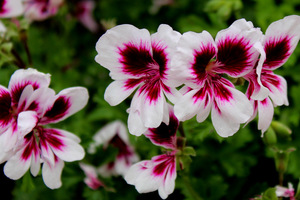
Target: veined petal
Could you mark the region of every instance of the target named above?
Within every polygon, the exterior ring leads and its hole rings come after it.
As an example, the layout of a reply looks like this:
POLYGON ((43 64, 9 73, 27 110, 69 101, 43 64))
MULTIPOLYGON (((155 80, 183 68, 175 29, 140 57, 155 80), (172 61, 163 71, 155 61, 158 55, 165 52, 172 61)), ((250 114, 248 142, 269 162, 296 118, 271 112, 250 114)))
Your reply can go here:
POLYGON ((86 179, 85 177, 84 181, 90 188, 95 190, 104 185, 98 178, 97 172, 95 167, 92 166, 84 163, 79 163, 80 168, 83 170, 86 176, 86 179))
POLYGON ((191 90, 185 94, 183 96, 175 105, 174 108, 175 114, 180 121, 185 121, 197 115, 197 121, 200 122, 204 121, 208 116, 210 112, 212 104, 212 92, 210 87, 207 83, 201 89, 197 89, 191 90))
POLYGON ((30 133, 37 124, 39 119, 36 112, 34 111, 25 111, 20 113, 19 113, 17 121, 18 130, 20 134, 21 137, 23 137, 27 134, 30 133))
POLYGON ((219 32, 216 37, 216 43, 218 48, 217 59, 216 61, 218 65, 214 69, 215 72, 220 73, 225 73, 233 77, 240 77, 245 75, 250 72, 256 63, 259 56, 259 53, 255 47, 256 43, 260 42, 263 36, 262 32, 258 29, 254 28, 251 22, 248 22, 242 19, 236 21, 228 28, 219 32))
POLYGON ((10 113, 11 105, 11 97, 9 92, 5 87, 1 86, 0 87, 0 134, 7 130, 10 125, 13 118, 12 114, 10 113))
POLYGON ((235 89, 227 79, 221 78, 220 80, 214 81, 213 85, 214 95, 214 104, 212 110, 212 121, 215 128, 218 134, 223 137, 227 137, 233 135, 239 128, 241 123, 245 123, 253 114, 253 110, 252 105, 246 96, 241 92, 235 89))
POLYGON ((45 146, 46 145, 48 146, 59 159, 69 162, 83 159, 83 158, 85 154, 84 149, 75 141, 65 136, 66 131, 58 129, 52 129, 48 128, 48 129, 45 128, 40 130, 40 137, 41 145, 45 146))
POLYGON ((0 18, 7 18, 16 17, 22 14, 23 12, 23 8, 22 1, 20 0, 2 0, 0 4, 0 18))
POLYGON ((71 87, 73 88, 68 88, 63 90, 56 95, 56 99, 52 105, 52 106, 47 109, 44 115, 40 121, 40 125, 41 124, 55 123, 61 121, 66 118, 82 109, 87 104, 89 96, 88 93, 87 89, 83 87, 71 87))
POLYGON ((64 163, 61 159, 57 158, 56 158, 54 166, 46 162, 44 162, 42 169, 42 175, 45 185, 50 188, 53 189, 59 188, 62 185, 61 180, 61 175, 64 165, 64 163))
POLYGON ((178 85, 184 84, 192 88, 198 88, 203 84, 207 77, 206 68, 212 58, 214 58, 217 52, 217 49, 214 41, 211 35, 208 32, 204 31, 201 33, 188 32, 183 34, 178 44, 177 52, 172 62, 173 72, 170 72, 174 78, 178 80, 179 84, 178 85))
POLYGON ((177 177, 176 170, 176 164, 175 155, 171 153, 170 155, 165 154, 153 157, 150 161, 142 161, 133 165, 128 171, 126 175, 125 174, 125 179, 128 184, 135 185, 135 187, 139 193, 144 193, 151 192, 157 190, 159 191, 159 194, 162 199, 166 199, 168 195, 174 191, 175 183, 176 175, 177 177))
POLYGON ((128 126, 129 132, 133 135, 139 136, 143 134, 147 129, 144 124, 142 120, 140 114, 141 116, 140 111, 134 108, 129 108, 128 123, 127 122, 128 126))
POLYGON ((168 85, 173 85, 173 78, 170 78, 169 72, 172 66, 171 65, 171 61, 173 57, 176 50, 177 44, 181 36, 182 35, 178 32, 173 30, 169 25, 163 24, 161 25, 160 25, 156 33, 152 34, 151 37, 152 48, 153 54, 153 58, 159 66, 160 75, 163 82, 168 85))
MULTIPOLYGON (((39 158, 40 154, 39 148, 35 138, 32 133, 25 136, 23 142, 22 140, 19 144, 21 148, 10 158, 8 160, 4 168, 4 172, 6 176, 14 180, 16 180, 22 177, 29 168, 31 165, 32 159, 34 163, 35 162, 39 162, 39 158)), ((37 172, 34 169, 33 172, 37 172)))
POLYGON ((287 85, 286 80, 282 77, 273 73, 272 71, 264 71, 266 72, 262 74, 262 81, 265 86, 270 90, 269 97, 272 99, 274 106, 288 105, 287 90, 287 85))
POLYGON ((120 25, 108 30, 105 34, 101 36, 96 44, 96 49, 98 54, 95 58, 96 62, 97 62, 104 67, 110 70, 110 75, 112 79, 119 80, 123 79, 139 77, 146 73, 149 68, 149 64, 153 63, 151 45, 151 40, 149 31, 145 29, 139 29, 131 25, 126 24, 124 25, 120 25))
POLYGON ((153 144, 167 148, 175 150, 176 148, 176 133, 179 126, 179 122, 175 115, 174 116, 174 112, 172 108, 170 108, 169 115, 170 118, 169 123, 168 125, 164 123, 161 123, 159 127, 155 128, 149 128, 147 132, 143 134, 146 136, 146 137, 150 139, 153 144))
POLYGON ((104 99, 112 106, 118 105, 120 103, 130 95, 141 83, 142 79, 127 79, 129 80, 121 81, 115 81, 113 82, 106 88, 104 96, 104 99))
POLYGON ((272 121, 274 113, 274 107, 270 99, 267 97, 266 99, 262 101, 258 101, 258 129, 261 130, 263 137, 264 132, 268 129, 272 121))
POLYGON ((50 75, 39 72, 37 70, 29 68, 30 69, 20 69, 14 72, 14 73, 11 77, 8 87, 8 88, 11 93, 12 99, 12 103, 14 104, 18 104, 19 100, 20 97, 24 88, 28 85, 32 85, 32 86, 34 90, 41 87, 48 87, 50 83, 50 75))
POLYGON ((264 46, 266 54, 266 60, 264 64, 264 69, 273 70, 281 66, 285 63, 296 47, 298 43, 300 36, 300 16, 292 15, 272 23, 267 29, 265 35, 264 46))

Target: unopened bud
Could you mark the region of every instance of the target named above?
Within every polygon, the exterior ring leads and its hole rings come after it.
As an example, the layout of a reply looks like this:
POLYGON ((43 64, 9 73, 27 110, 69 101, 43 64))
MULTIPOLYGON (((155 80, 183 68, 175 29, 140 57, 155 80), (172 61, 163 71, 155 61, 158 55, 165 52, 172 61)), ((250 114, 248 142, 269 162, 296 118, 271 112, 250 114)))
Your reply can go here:
POLYGON ((279 137, 283 137, 286 138, 290 136, 291 136, 292 131, 291 130, 291 129, 282 123, 278 121, 272 121, 271 126, 275 132, 279 137))
POLYGON ((271 146, 276 145, 277 141, 277 137, 275 132, 272 127, 268 127, 270 128, 264 133, 263 140, 266 145, 271 146))

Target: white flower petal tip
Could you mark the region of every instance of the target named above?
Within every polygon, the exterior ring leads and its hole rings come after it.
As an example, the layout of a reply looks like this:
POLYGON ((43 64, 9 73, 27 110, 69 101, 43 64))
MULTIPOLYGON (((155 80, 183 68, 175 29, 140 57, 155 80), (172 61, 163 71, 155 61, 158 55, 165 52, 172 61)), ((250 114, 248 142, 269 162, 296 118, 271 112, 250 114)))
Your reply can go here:
POLYGON ((131 166, 125 176, 125 180, 128 184, 135 185, 136 190, 140 193, 146 193, 158 190, 159 194, 162 199, 166 199, 174 190, 175 186, 175 180, 177 175, 176 172, 176 164, 175 155, 160 155, 154 157, 150 160, 146 161, 142 161, 131 166))
POLYGON ((8 18, 15 17, 19 16, 23 14, 24 10, 22 2, 22 0, 2 0, 0 7, 0 18, 8 18))

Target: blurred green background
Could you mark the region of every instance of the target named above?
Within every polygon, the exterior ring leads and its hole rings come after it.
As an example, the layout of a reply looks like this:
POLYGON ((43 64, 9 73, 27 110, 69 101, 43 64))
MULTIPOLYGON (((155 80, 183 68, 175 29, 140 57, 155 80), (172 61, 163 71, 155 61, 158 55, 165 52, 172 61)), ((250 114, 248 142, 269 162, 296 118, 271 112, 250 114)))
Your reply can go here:
MULTIPOLYGON (((104 92, 111 80, 106 69, 102 67, 93 60, 96 55, 95 44, 106 29, 118 24, 131 24, 139 28, 146 28, 151 32, 155 32, 160 24, 168 24, 181 33, 188 31, 200 32, 206 30, 214 36, 222 29, 227 28, 234 20, 242 18, 251 21, 264 32, 269 24, 288 15, 300 15, 300 0, 294 0, 160 0, 96 0, 96 6, 93 14, 97 22, 102 25, 98 33, 91 33, 72 16, 76 0, 67 0, 57 15, 44 21, 31 23, 27 33, 28 43, 32 58, 33 67, 41 71, 52 75, 51 87, 58 92, 65 88, 73 86, 83 86, 88 88, 90 95, 89 103, 82 111, 53 126, 67 130, 79 136, 82 140, 81 144, 87 148, 95 132, 106 124, 117 119, 127 122, 127 115, 126 110, 130 104, 130 99, 123 102, 119 106, 111 107, 103 98, 104 92)), ((205 200, 237 200, 248 199, 260 194, 268 188, 280 184, 273 157, 275 152, 263 142, 255 120, 228 139, 220 138, 215 132, 209 118, 205 122, 200 124, 193 119, 183 123, 187 138, 187 144, 195 148, 197 156, 193 157, 189 167, 182 171, 178 171, 175 191, 167 200, 177 199, 194 200, 193 192, 186 186, 190 186, 205 200)), ((115 188, 116 192, 109 192, 101 188, 97 190, 92 190, 83 183, 84 175, 77 162, 66 163, 62 176, 63 185, 60 189, 52 190, 47 188, 43 183, 41 176, 33 178, 28 173, 21 179, 17 181, 12 181, 1 175, 0 183, 1 199, 30 200, 54 200, 83 199, 90 200, 135 199, 160 199, 156 191, 148 194, 138 194, 133 186, 126 184, 122 177, 113 177, 102 180, 111 187, 115 188)), ((300 111, 300 47, 298 47, 284 66, 274 72, 284 76, 288 82, 288 95, 290 105, 276 108, 274 118, 292 129, 292 135, 284 137, 278 135, 276 147, 283 150, 293 147, 297 150, 291 153, 284 177, 284 186, 290 181, 296 188, 300 175, 300 135, 299 131, 300 111)), ((161 149, 155 146, 143 136, 139 137, 130 136, 131 141, 141 159, 150 159, 155 155, 161 154, 161 149)), ((114 149, 106 151, 99 148, 96 156, 87 154, 83 162, 100 165, 113 159, 114 149)), ((18 68, 9 63, 5 63, 0 70, 0 84, 7 87, 11 74, 18 68)), ((26 54, 19 41, 15 40, 15 47, 26 62, 26 54)))

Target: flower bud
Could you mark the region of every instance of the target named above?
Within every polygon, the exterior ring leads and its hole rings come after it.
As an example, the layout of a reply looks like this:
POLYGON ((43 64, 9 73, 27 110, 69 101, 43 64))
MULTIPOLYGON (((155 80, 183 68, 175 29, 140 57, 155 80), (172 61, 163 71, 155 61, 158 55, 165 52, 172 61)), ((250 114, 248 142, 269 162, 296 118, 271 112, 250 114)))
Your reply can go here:
POLYGON ((263 139, 264 143, 268 146, 271 146, 276 145, 277 141, 277 137, 275 132, 271 126, 264 134, 263 139))
POLYGON ((291 129, 282 123, 278 121, 272 121, 271 126, 277 135, 277 136, 285 138, 290 137, 292 132, 291 129))

